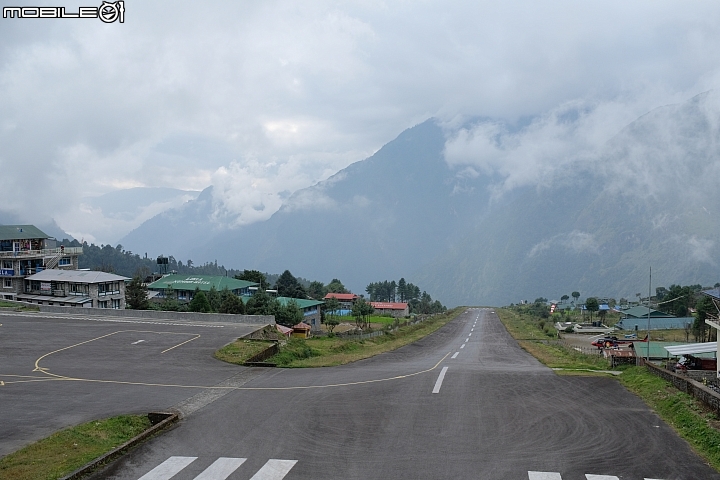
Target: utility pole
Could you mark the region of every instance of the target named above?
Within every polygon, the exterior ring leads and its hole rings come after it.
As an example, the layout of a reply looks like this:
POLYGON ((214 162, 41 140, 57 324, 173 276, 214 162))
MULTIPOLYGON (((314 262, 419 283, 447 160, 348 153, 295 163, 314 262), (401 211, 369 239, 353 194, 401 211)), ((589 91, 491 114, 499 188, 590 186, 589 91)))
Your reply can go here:
POLYGON ((648 306, 647 329, 647 360, 649 363, 650 347, 650 315, 651 311, 650 306, 651 288, 652 270, 650 266, 649 282, 648 299, 647 308, 648 306))

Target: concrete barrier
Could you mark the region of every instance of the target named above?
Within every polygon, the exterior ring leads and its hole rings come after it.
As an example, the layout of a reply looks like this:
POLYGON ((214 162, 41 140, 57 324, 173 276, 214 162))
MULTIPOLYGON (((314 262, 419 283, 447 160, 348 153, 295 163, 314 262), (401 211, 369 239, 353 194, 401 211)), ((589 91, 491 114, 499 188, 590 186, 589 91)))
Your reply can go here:
POLYGON ((3 300, 17 305, 38 308, 44 313, 78 314, 92 316, 134 318, 158 320, 178 320, 194 322, 206 322, 235 323, 255 325, 275 325, 275 318, 271 315, 246 315, 211 313, 183 312, 148 310, 114 309, 89 308, 39 305, 24 302, 3 300))

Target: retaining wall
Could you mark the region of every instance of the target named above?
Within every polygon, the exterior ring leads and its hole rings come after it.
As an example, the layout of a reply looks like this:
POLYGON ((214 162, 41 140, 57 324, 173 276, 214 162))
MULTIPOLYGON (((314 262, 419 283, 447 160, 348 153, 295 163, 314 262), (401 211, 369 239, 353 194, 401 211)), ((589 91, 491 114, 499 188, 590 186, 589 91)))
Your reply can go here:
POLYGON ((682 391, 689 394, 702 402, 707 406, 720 415, 720 395, 707 387, 701 383, 694 380, 683 375, 677 374, 648 362, 644 364, 650 372, 666 380, 671 383, 677 388, 682 391))
POLYGON ((2 300, 14 304, 39 308, 40 312, 49 313, 77 314, 93 316, 133 318, 163 320, 179 320, 195 322, 206 322, 235 323, 255 325, 275 325, 275 318, 271 315, 243 315, 214 313, 180 312, 148 310, 110 309, 53 306, 32 304, 24 302, 2 300))

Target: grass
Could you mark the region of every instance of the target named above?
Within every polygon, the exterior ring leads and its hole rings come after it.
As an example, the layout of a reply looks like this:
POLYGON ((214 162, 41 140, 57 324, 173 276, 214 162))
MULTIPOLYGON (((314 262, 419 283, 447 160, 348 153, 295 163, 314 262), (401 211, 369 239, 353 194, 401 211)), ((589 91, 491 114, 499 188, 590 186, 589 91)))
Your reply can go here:
POLYGON ((248 360, 270 346, 270 343, 266 341, 238 339, 234 342, 225 346, 214 353, 215 358, 233 364, 243 364, 248 360))
POLYGON ((583 369, 596 370, 604 370, 608 368, 608 361, 602 357, 593 355, 586 355, 559 344, 554 340, 557 336, 557 331, 547 320, 544 325, 531 315, 513 310, 504 309, 495 309, 502 322, 511 335, 516 339, 522 348, 549 367, 568 369, 557 373, 562 374, 579 374, 583 369))
POLYGON ((151 426, 147 416, 125 415, 86 423, 63 430, 0 459, 0 479, 25 480, 53 480, 65 476, 139 434, 151 426))
MULTIPOLYGON (((316 367, 333 366, 345 364, 393 350, 416 341, 435 331, 452 320, 465 310, 465 307, 458 307, 443 314, 434 316, 420 323, 399 328, 397 331, 364 340, 350 340, 335 336, 305 339, 291 339, 286 346, 282 347, 277 355, 266 361, 285 367, 316 367)), ((377 317, 389 320, 393 320, 386 317, 377 317)))
POLYGON ((0 308, 13 308, 17 310, 28 310, 39 311, 39 307, 32 307, 15 303, 0 300, 0 308))

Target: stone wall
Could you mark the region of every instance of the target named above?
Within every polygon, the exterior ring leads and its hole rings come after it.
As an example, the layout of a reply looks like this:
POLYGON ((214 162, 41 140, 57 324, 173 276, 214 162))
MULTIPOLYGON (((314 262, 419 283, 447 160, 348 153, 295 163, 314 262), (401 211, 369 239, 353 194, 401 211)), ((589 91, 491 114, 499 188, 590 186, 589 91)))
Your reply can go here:
POLYGON ((652 373, 666 380, 671 383, 680 390, 694 397, 702 402, 716 413, 720 414, 720 395, 704 385, 684 375, 680 375, 650 363, 645 363, 646 368, 652 373))

